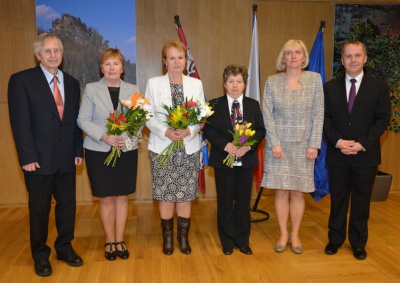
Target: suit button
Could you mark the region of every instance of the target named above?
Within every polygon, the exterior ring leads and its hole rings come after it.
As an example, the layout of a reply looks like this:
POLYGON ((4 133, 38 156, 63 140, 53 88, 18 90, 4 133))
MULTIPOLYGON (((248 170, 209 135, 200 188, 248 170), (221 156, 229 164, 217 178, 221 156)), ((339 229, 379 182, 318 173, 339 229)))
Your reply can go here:
POLYGON ((347 123, 350 125, 351 125, 351 123, 347 123))

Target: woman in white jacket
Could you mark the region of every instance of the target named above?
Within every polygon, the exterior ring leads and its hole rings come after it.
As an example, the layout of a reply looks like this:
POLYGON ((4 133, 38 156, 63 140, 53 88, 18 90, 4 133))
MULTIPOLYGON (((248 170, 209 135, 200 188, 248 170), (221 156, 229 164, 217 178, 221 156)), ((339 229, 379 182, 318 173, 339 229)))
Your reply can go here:
POLYGON ((186 66, 187 54, 186 48, 181 42, 170 41, 164 44, 162 51, 163 66, 168 70, 166 75, 149 79, 147 84, 145 97, 151 102, 154 118, 145 124, 151 130, 148 147, 151 157, 153 185, 153 198, 159 201, 159 206, 163 236, 163 253, 169 255, 173 253, 173 221, 175 206, 177 211, 178 223, 178 241, 181 253, 190 254, 191 250, 188 240, 188 234, 190 223, 191 203, 198 195, 198 176, 200 168, 200 160, 201 138, 199 134, 200 125, 191 125, 184 129, 171 129, 166 123, 167 112, 162 105, 172 106, 174 103, 181 106, 186 99, 197 101, 204 98, 203 86, 200 80, 185 76, 183 72, 186 66), (160 160, 154 158, 160 153, 172 142, 183 140, 185 147, 181 150, 175 150, 164 169, 160 164, 160 160))

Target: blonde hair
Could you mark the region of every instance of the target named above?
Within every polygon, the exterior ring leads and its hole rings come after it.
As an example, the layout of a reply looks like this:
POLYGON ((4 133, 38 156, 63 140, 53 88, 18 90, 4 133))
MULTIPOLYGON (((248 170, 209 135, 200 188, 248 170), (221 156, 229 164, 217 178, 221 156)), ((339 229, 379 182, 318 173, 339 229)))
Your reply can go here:
POLYGON ((162 59, 167 59, 167 53, 170 48, 175 48, 184 53, 185 59, 187 59, 187 49, 185 45, 182 42, 178 41, 167 41, 164 45, 162 49, 161 56, 162 54, 162 59))
POLYGON ((284 71, 286 68, 286 64, 285 66, 284 59, 285 51, 286 51, 291 47, 295 45, 299 45, 303 49, 305 60, 301 66, 302 69, 304 69, 308 66, 309 62, 309 54, 307 49, 303 41, 302 40, 290 39, 284 45, 280 51, 276 63, 276 69, 279 71, 284 71))
POLYGON ((44 44, 50 39, 54 39, 58 41, 60 48, 61 52, 63 52, 63 45, 61 40, 56 34, 50 33, 41 33, 36 39, 33 44, 34 52, 35 55, 38 56, 44 44))

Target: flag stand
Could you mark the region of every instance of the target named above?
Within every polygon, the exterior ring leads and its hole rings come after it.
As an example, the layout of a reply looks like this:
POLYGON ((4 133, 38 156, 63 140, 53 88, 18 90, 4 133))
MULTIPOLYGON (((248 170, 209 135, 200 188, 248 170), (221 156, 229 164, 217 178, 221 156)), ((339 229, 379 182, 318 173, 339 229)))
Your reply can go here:
MULTIPOLYGON (((249 67, 249 80, 248 84, 246 88, 246 96, 260 102, 260 86, 259 77, 260 73, 259 66, 258 36, 257 19, 256 13, 257 11, 257 4, 252 4, 253 12, 252 37, 251 50, 250 54, 249 67)), ((260 185, 263 173, 261 169, 263 165, 263 160, 261 148, 261 141, 257 151, 258 165, 255 169, 254 175, 257 181, 257 188, 260 187, 256 200, 252 208, 251 207, 249 211, 258 213, 262 215, 262 218, 256 219, 252 219, 251 222, 259 222, 267 220, 270 216, 268 212, 258 209, 259 202, 262 195, 263 189, 260 185)))
POLYGON ((262 214, 265 216, 259 219, 251 220, 251 222, 261 222, 266 220, 269 219, 270 216, 268 212, 261 210, 257 208, 263 191, 263 187, 260 187, 260 189, 257 196, 256 200, 252 208, 250 208, 250 211, 262 214))

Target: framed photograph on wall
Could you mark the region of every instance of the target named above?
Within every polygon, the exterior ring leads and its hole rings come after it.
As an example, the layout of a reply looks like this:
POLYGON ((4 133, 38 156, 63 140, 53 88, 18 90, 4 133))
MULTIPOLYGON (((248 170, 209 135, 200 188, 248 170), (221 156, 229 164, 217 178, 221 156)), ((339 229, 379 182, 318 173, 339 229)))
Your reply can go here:
POLYGON ((341 63, 341 48, 344 42, 350 39, 358 40, 364 43, 366 47, 368 59, 364 65, 364 71, 375 77, 385 80, 390 88, 392 108, 392 116, 388 130, 396 133, 400 133, 400 36, 400 4, 337 4, 335 7, 334 57, 333 70, 333 77, 337 78, 343 75, 345 71, 341 63))
POLYGON ((48 0, 36 0, 36 19, 37 33, 48 32, 52 32, 60 36, 64 48, 62 69, 79 80, 82 89, 87 83, 99 81, 100 77, 100 73, 98 59, 99 54, 106 48, 117 48, 121 51, 125 58, 124 79, 127 82, 136 84, 136 13, 135 0, 115 0, 111 2, 106 0, 86 0, 74 1, 62 0, 58 1, 48 0))
MULTIPOLYGON (((374 35, 386 37, 389 39, 400 39, 400 4, 335 4, 335 19, 334 42, 335 46, 334 51, 334 61, 333 68, 334 74, 337 74, 337 69, 341 66, 340 56, 342 44, 349 39, 361 34, 372 32, 374 35), (372 31, 367 30, 365 28, 372 29, 372 31)), ((368 53, 373 52, 375 47, 380 47, 378 46, 369 46, 368 53)), ((368 42, 363 42, 367 45, 368 45, 368 42)))

